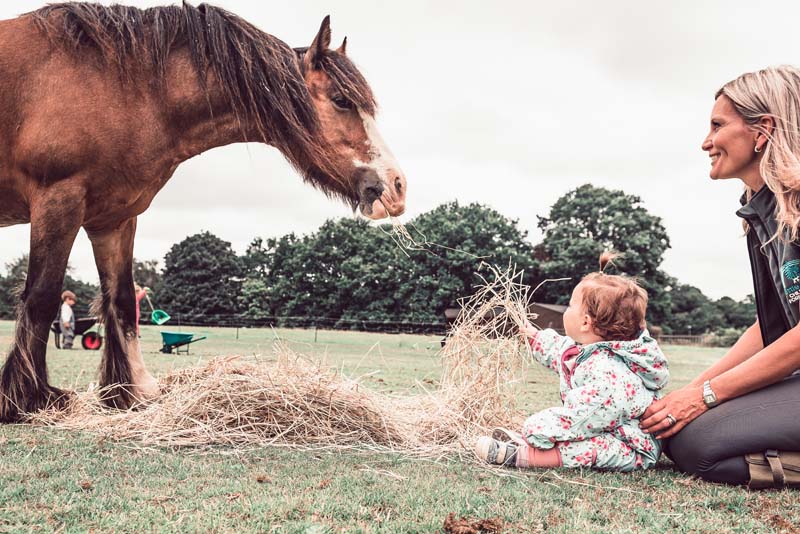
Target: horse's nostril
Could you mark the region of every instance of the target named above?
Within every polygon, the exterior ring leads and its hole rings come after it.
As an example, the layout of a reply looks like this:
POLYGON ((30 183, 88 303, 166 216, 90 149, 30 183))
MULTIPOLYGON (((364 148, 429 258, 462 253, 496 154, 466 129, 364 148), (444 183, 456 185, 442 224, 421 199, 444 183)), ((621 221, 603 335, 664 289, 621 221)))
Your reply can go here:
POLYGON ((396 178, 395 183, 395 188, 397 193, 401 193, 403 186, 402 181, 400 178, 396 178))
POLYGON ((373 201, 380 197, 382 193, 382 189, 375 187, 371 186, 364 189, 364 195, 368 200, 373 201))

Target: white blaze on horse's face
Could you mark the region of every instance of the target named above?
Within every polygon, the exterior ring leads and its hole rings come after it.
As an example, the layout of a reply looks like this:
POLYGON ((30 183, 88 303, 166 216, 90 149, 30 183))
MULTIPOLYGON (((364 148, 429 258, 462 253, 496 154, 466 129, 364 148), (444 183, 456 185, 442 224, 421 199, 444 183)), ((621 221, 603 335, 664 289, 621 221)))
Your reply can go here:
POLYGON ((405 210, 406 179, 393 154, 384 141, 378 129, 374 117, 362 110, 358 110, 363 125, 366 138, 365 143, 369 160, 365 162, 357 158, 353 162, 356 167, 374 171, 378 176, 382 190, 379 197, 372 202, 371 211, 366 206, 362 206, 362 213, 366 216, 373 219, 381 219, 390 215, 399 217, 405 210))

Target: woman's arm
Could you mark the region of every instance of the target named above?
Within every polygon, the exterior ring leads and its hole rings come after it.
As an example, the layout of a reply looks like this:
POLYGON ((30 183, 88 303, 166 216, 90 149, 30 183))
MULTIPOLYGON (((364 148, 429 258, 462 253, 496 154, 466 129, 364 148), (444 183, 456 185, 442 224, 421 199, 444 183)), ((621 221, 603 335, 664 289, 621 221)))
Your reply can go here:
POLYGON ((800 324, 791 329, 773 343, 758 352, 738 365, 711 379, 711 385, 717 397, 718 401, 723 402, 756 390, 779 381, 789 375, 800 367, 800 324))
MULTIPOLYGON (((724 402, 782 380, 800 367, 800 324, 787 332, 773 343, 709 380, 718 401, 724 402)), ((641 426, 645 431, 656 434, 659 439, 667 438, 677 433, 686 425, 708 409, 703 401, 701 386, 694 383, 673 392, 652 404, 642 416, 641 426), (672 414, 678 422, 671 426, 666 418, 667 414, 672 414)))
POLYGON ((689 383, 690 386, 701 386, 705 381, 716 377, 740 364, 750 358, 763 348, 763 342, 758 321, 756 321, 753 325, 749 327, 723 357, 689 383))

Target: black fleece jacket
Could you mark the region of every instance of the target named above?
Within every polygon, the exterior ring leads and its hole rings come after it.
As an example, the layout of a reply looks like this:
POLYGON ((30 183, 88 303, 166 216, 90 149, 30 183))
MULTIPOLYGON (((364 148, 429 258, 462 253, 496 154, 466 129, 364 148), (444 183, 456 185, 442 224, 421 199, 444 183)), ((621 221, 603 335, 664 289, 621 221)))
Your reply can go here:
POLYGON ((757 312, 764 346, 771 344, 800 321, 800 241, 788 242, 788 230, 784 232, 784 236, 773 239, 777 231, 776 212, 776 200, 773 192, 764 185, 748 202, 742 197, 742 206, 736 214, 746 220, 750 227, 747 233, 747 241, 753 277, 757 312))

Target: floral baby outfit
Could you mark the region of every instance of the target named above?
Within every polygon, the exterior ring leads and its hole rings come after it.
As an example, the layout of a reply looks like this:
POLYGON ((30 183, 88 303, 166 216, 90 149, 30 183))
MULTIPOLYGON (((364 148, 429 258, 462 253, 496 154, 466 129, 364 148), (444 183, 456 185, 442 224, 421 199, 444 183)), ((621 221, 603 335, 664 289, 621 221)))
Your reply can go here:
POLYGON ((560 335, 552 329, 545 329, 529 340, 533 358, 559 374, 561 395, 563 406, 545 409, 529 417, 523 425, 523 436, 528 444, 539 449, 559 448, 563 467, 592 467, 597 469, 627 471, 639 468, 645 469, 655 464, 661 452, 661 443, 651 435, 643 433, 637 420, 666 385, 669 377, 667 362, 656 342, 646 330, 636 339, 631 341, 605 341, 579 346, 571 338, 560 335))

